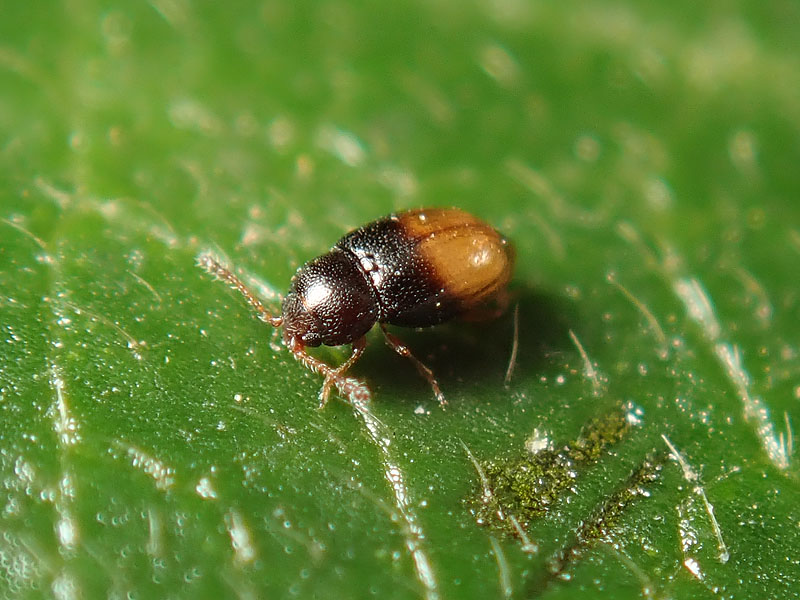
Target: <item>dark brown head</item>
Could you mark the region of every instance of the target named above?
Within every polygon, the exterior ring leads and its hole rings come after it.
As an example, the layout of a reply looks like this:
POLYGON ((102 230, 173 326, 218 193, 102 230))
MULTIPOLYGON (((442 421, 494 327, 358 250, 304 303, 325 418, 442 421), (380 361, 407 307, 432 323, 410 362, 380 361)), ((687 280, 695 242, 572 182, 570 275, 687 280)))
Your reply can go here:
POLYGON ((283 301, 282 308, 284 341, 290 346, 297 344, 314 347, 321 345, 336 346, 350 343, 361 337, 372 328, 378 317, 378 308, 373 290, 353 257, 338 248, 301 266, 293 278, 289 291, 283 301))

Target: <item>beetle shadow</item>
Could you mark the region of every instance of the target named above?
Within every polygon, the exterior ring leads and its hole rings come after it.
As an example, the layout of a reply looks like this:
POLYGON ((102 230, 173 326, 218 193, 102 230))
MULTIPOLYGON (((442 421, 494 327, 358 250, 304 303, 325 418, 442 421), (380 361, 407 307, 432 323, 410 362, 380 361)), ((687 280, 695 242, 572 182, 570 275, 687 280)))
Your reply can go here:
MULTIPOLYGON (((572 345, 568 333, 576 317, 573 305, 569 299, 529 288, 516 287, 507 311, 497 319, 479 322, 457 321, 430 328, 416 330, 392 327, 391 331, 407 345, 415 356, 431 369, 438 380, 446 398, 455 398, 460 388, 480 382, 502 387, 509 367, 514 340, 515 311, 518 311, 518 349, 510 385, 513 389, 515 379, 531 374, 549 370, 556 357, 565 353, 572 345)), ((368 349, 353 371, 356 376, 367 381, 379 395, 381 390, 392 390, 393 394, 414 403, 418 402, 426 390, 431 400, 435 401, 425 378, 417 372, 412 362, 398 355, 383 342, 383 336, 378 332, 370 335, 368 349)))

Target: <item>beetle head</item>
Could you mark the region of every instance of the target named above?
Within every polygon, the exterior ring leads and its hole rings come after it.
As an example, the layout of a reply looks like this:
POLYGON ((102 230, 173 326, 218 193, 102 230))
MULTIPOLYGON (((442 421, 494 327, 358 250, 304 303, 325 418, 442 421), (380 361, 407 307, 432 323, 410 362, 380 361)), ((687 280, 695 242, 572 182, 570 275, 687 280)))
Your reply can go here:
POLYGON ((369 284, 354 262, 341 250, 336 249, 302 266, 293 277, 290 289, 283 301, 282 310, 284 322, 283 337, 288 346, 296 344, 314 347, 323 344, 333 346, 351 343, 365 334, 374 324, 378 317, 378 307, 369 284))

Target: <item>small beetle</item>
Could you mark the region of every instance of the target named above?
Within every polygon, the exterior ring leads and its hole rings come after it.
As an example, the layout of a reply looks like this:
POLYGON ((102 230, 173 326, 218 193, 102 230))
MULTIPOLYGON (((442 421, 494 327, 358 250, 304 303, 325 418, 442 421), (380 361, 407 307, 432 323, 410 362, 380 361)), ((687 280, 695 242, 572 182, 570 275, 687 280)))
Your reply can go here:
POLYGON ((345 235, 325 254, 301 266, 292 279, 289 291, 283 299, 281 316, 273 316, 236 275, 207 253, 198 258, 199 265, 243 294, 262 320, 275 327, 283 326, 283 341, 296 358, 311 370, 325 376, 320 395, 320 407, 325 406, 332 384, 340 390, 348 389, 345 373, 360 357, 365 347, 365 334, 378 322, 389 346, 400 355, 409 358, 431 386, 440 405, 446 402, 432 371, 417 359, 403 343, 386 329, 386 324, 408 327, 429 327, 459 316, 483 317, 499 312, 485 310, 493 300, 505 305, 507 285, 512 275, 514 256, 512 245, 490 225, 457 208, 433 208, 402 212, 379 219, 345 235), (333 346, 352 344, 352 354, 339 367, 333 367, 308 354, 305 348, 323 345, 333 346))

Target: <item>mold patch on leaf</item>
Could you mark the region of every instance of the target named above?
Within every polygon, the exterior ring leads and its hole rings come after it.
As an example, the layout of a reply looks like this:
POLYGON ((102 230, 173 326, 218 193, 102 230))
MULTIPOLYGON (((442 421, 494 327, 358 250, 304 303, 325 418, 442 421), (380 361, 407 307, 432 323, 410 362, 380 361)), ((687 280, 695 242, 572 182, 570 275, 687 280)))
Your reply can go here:
POLYGON ((631 426, 626 410, 612 412, 592 420, 583 429, 579 437, 558 449, 546 448, 514 458, 489 461, 482 464, 474 461, 481 483, 481 488, 465 501, 479 525, 486 525, 508 532, 525 540, 524 532, 533 519, 544 516, 555 502, 567 491, 578 476, 580 470, 597 461, 608 447, 619 442, 627 435, 631 426))
MULTIPOLYGON (((597 506, 589 517, 583 521, 574 533, 571 542, 547 560, 548 572, 547 579, 551 581, 556 578, 567 579, 567 567, 577 560, 590 548, 598 542, 614 542, 610 538, 611 532, 618 526, 623 514, 638 497, 648 497, 650 493, 646 486, 655 482, 659 477, 665 461, 665 456, 661 453, 656 457, 648 457, 632 472, 628 478, 601 503, 597 506)), ((546 586, 537 585, 534 589, 542 591, 546 586)))

